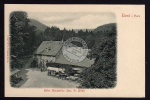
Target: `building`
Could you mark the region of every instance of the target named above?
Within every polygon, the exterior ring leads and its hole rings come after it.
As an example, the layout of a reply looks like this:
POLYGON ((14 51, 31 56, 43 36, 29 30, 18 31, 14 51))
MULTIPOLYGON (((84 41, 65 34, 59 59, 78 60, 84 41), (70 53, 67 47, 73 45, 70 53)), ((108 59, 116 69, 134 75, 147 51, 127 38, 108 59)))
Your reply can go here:
POLYGON ((52 41, 54 42, 50 41, 43 41, 41 44, 34 53, 36 59, 38 63, 38 66, 41 67, 40 64, 41 61, 44 67, 45 65, 46 67, 46 63, 49 62, 55 62, 59 52, 61 50, 62 46, 62 42, 60 41, 52 41))
POLYGON ((52 63, 59 64, 61 68, 61 65, 72 65, 74 70, 77 70, 77 72, 81 72, 82 69, 90 67, 94 62, 94 60, 91 60, 86 57, 83 61, 76 63, 71 62, 66 59, 63 55, 62 52, 63 42, 61 41, 43 41, 41 44, 34 53, 34 55, 38 63, 38 67, 41 67, 41 63, 40 65, 41 62, 44 68, 49 67, 49 69, 51 69, 50 67, 58 67, 56 66, 49 66, 45 65, 48 63, 52 63))

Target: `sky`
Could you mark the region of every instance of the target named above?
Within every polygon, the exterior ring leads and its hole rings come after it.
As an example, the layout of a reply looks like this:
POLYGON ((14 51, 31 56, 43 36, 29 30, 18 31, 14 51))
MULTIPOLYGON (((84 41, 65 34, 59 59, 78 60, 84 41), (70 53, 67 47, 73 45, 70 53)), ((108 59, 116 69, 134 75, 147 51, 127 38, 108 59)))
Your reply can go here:
POLYGON ((105 24, 112 23, 116 22, 116 19, 115 14, 109 12, 105 13, 107 12, 99 13, 95 13, 95 12, 93 13, 89 12, 91 13, 83 12, 84 13, 78 12, 59 12, 53 13, 55 12, 51 13, 34 13, 28 12, 28 18, 34 19, 50 27, 52 26, 56 26, 60 28, 61 29, 65 29, 63 28, 70 29, 93 29, 97 28, 97 27, 105 24))

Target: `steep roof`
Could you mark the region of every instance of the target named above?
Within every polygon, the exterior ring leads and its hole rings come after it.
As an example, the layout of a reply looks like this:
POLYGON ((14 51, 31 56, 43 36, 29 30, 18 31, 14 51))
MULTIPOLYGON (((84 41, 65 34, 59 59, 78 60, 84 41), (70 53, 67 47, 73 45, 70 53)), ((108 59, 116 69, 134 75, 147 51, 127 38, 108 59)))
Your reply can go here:
MULTIPOLYGON (((41 44, 34 53, 35 54, 48 55, 55 56, 58 52, 58 51, 62 49, 63 43, 60 41, 52 41, 54 42, 48 41, 43 41, 41 44)), ((59 56, 56 60, 55 63, 64 64, 68 65, 72 65, 84 67, 90 67, 94 62, 94 60, 91 60, 86 57, 83 61, 76 63, 71 62, 69 61, 64 57, 62 53, 61 52, 59 56)))
POLYGON ((43 41, 41 44, 34 53, 35 54, 48 55, 50 55, 55 56, 57 53, 61 48, 63 43, 60 41, 43 41))
POLYGON ((94 60, 93 59, 91 60, 86 57, 83 61, 75 63, 69 61, 62 55, 64 54, 60 54, 60 56, 56 59, 55 63, 63 64, 72 65, 84 67, 90 67, 93 63, 94 65, 94 60))

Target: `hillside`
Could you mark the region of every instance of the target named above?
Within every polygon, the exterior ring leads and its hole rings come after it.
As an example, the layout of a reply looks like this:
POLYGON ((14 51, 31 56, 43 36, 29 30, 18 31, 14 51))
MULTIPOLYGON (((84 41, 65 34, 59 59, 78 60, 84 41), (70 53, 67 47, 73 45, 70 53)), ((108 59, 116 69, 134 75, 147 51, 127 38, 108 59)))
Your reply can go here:
POLYGON ((116 28, 116 23, 109 23, 111 24, 107 24, 100 26, 93 30, 94 34, 95 33, 99 31, 103 31, 101 32, 106 31, 110 31, 114 28, 116 28))
POLYGON ((33 19, 28 19, 30 20, 29 24, 37 27, 37 30, 44 31, 47 27, 47 26, 38 21, 33 19))
MULTIPOLYGON (((34 19, 30 19, 30 20, 29 24, 37 27, 38 30, 43 31, 49 26, 47 26, 38 21, 34 19)), ((87 30, 85 29, 73 29, 76 33, 80 30, 82 30, 84 32, 87 30)), ((89 31, 93 31, 95 29, 86 29, 89 31)))
MULTIPOLYGON (((93 31, 95 33, 99 31, 103 31, 101 32, 107 31, 111 31, 113 27, 114 28, 115 27, 116 29, 116 23, 109 23, 111 24, 107 24, 100 26, 96 27, 98 28, 92 29, 86 29, 89 31, 93 31)), ((37 28, 37 30, 42 31, 44 31, 47 27, 47 26, 38 21, 34 19, 30 19, 30 20, 29 24, 32 25, 36 26, 37 28)), ((80 30, 82 30, 84 32, 87 30, 85 29, 74 29, 75 33, 76 33, 80 30)))

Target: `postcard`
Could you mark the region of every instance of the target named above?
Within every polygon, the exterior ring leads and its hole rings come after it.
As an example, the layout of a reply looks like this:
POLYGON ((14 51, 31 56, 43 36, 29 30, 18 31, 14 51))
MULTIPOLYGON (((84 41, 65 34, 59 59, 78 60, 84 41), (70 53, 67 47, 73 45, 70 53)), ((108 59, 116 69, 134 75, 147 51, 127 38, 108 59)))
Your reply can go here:
POLYGON ((5 33, 4 31, 5 39, 5 96, 8 97, 88 97, 138 97, 140 98, 145 97, 145 5, 73 5, 53 5, 51 4, 47 5, 17 4, 5 4, 5 33))

